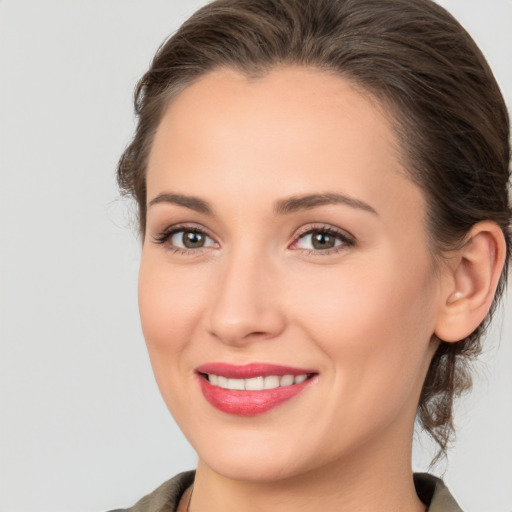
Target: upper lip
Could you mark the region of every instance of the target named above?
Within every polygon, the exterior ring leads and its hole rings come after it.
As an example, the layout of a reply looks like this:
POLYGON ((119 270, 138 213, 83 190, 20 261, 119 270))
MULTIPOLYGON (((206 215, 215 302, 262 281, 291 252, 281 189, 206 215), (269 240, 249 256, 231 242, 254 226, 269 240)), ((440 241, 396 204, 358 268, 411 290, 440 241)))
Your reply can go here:
POLYGON ((311 374, 316 373, 314 370, 266 363, 253 363, 242 365, 236 365, 228 363, 218 362, 202 364, 196 368, 196 372, 204 374, 212 374, 228 378, 241 379, 246 379, 254 377, 276 375, 274 376, 311 374))

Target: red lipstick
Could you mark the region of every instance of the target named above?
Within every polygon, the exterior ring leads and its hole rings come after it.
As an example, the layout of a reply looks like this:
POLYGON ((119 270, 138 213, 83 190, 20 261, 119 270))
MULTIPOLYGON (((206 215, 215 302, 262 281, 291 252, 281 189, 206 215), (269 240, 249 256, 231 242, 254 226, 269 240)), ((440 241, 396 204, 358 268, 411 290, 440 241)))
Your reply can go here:
POLYGON ((302 392, 311 383, 312 377, 317 374, 314 370, 262 363, 254 363, 240 366, 224 363, 209 363, 199 366, 196 370, 200 377, 199 384, 202 392, 208 402, 222 412, 242 416, 253 416, 269 411, 302 392), (256 387, 261 386, 265 377, 269 377, 272 383, 272 389, 228 389, 227 379, 237 379, 240 386, 257 382, 256 387), (209 375, 212 380, 216 382, 209 382, 209 375), (254 379, 248 383, 246 379, 254 379))

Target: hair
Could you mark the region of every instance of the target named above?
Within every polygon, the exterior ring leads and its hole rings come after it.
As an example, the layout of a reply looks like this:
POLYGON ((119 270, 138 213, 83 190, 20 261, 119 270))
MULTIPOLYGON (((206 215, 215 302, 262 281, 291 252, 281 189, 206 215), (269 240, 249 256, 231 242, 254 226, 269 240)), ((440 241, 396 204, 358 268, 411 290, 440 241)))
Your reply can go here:
POLYGON ((481 339, 504 289, 511 250, 509 188, 510 163, 509 118, 499 87, 484 57, 468 33, 448 12, 430 0, 215 0, 197 11, 158 50, 149 69, 139 82, 135 92, 135 107, 138 123, 133 140, 122 154, 118 166, 118 182, 122 191, 136 199, 141 233, 144 237, 146 216, 146 167, 153 139, 167 105, 182 90, 210 71, 222 67, 231 68, 249 76, 262 75, 279 65, 293 65, 319 69, 347 79, 378 100, 390 116, 400 147, 400 155, 411 179, 423 190, 427 206, 427 229, 434 256, 439 257, 460 246, 473 225, 483 220, 492 220, 502 229, 506 242, 506 262, 491 310, 482 324, 469 336, 455 343, 440 342, 429 368, 421 393, 416 417, 420 425, 440 447, 434 461, 445 455, 453 436, 453 403, 455 398, 472 387, 468 364, 481 350, 481 339))

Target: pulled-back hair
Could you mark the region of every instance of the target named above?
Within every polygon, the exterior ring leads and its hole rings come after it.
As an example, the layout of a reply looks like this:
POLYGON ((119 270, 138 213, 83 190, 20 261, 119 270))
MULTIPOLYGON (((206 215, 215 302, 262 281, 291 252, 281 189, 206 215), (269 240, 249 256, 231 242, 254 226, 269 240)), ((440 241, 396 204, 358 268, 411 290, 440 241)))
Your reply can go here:
POLYGON ((144 236, 146 217, 146 167, 154 135, 169 101, 188 85, 215 68, 228 67, 251 76, 264 74, 279 65, 293 65, 311 67, 333 73, 353 82, 378 100, 388 112, 400 145, 402 162, 410 177, 422 190, 426 198, 429 239, 433 255, 438 259, 460 245, 472 226, 482 220, 493 220, 503 231, 506 242, 506 262, 493 305, 486 319, 470 336, 455 343, 441 342, 431 362, 421 394, 417 418, 420 424, 440 446, 438 456, 445 454, 453 433, 452 411, 454 398, 472 386, 467 363, 481 351, 481 338, 504 288, 511 248, 509 193, 509 118, 500 90, 484 57, 470 36, 448 12, 430 0, 217 0, 197 11, 160 47, 149 69, 139 82, 134 95, 138 124, 134 138, 121 157, 118 167, 118 181, 123 192, 134 197, 138 203, 140 230, 144 236))

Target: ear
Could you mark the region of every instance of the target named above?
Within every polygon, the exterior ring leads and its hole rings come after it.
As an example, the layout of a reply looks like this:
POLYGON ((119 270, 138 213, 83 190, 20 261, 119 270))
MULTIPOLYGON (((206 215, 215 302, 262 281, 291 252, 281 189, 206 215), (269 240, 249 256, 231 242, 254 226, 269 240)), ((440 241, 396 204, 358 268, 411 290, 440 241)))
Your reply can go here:
POLYGON ((467 236, 463 247, 449 254, 447 261, 447 272, 443 281, 441 310, 436 323, 435 333, 439 339, 448 342, 455 342, 463 339, 471 334, 485 318, 491 306, 504 264, 506 251, 506 242, 501 228, 492 221, 483 221, 473 226, 467 236))

